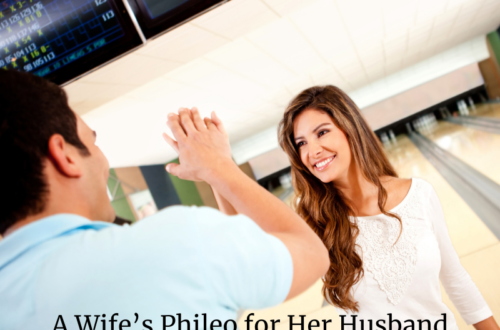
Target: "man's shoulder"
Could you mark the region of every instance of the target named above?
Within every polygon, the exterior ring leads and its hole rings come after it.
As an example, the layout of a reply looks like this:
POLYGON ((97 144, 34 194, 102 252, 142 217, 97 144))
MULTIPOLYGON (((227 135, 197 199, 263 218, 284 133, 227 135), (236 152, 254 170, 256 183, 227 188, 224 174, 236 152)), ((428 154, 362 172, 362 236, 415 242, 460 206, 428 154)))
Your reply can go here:
POLYGON ((175 206, 164 209, 154 215, 139 221, 131 225, 121 226, 109 226, 96 231, 91 228, 85 228, 65 237, 62 244, 57 243, 58 237, 47 243, 52 245, 51 252, 43 261, 41 275, 45 282, 54 282, 52 279, 71 278, 73 283, 86 283, 93 279, 94 273, 102 281, 118 279, 124 274, 139 278, 154 278, 154 273, 159 272, 165 273, 169 267, 175 267, 178 262, 195 257, 199 252, 197 247, 190 242, 197 239, 195 209, 190 207, 175 206))
POLYGON ((189 259, 198 260, 199 256, 207 251, 218 252, 227 254, 229 250, 235 251, 251 244, 266 246, 272 243, 274 237, 267 234, 254 222, 244 215, 228 216, 214 209, 206 207, 173 206, 162 210, 153 215, 128 226, 110 226, 97 230, 91 230, 83 229, 66 238, 64 243, 58 244, 54 241, 53 249, 43 263, 52 275, 53 271, 70 276, 92 272, 113 274, 118 273, 131 273, 140 272, 135 266, 139 264, 149 267, 158 268, 158 263, 171 266, 189 259))
POLYGON ((184 254, 197 253, 195 246, 201 246, 215 242, 228 236, 237 237, 243 240, 242 236, 252 233, 256 239, 263 235, 268 236, 256 223, 244 215, 228 216, 211 207, 183 206, 173 206, 164 209, 131 225, 123 226, 112 226, 98 230, 85 230, 79 238, 75 238, 71 245, 75 250, 84 251, 86 255, 99 254, 102 259, 102 255, 117 253, 124 257, 129 258, 136 254, 132 251, 142 251, 146 253, 167 255, 171 253, 184 254), (186 244, 195 241, 201 244, 186 244))
POLYGON ((165 226, 174 228, 179 227, 185 227, 196 226, 197 228, 214 227, 219 226, 234 230, 237 227, 253 226, 258 227, 251 219, 244 215, 237 215, 229 216, 213 208, 204 206, 173 206, 164 209, 153 215, 146 218, 131 226, 132 228, 137 227, 148 227, 165 226))
MULTIPOLYGON (((139 221, 131 226, 129 228, 133 231, 139 231, 164 230, 173 236, 175 231, 181 231, 185 229, 189 229, 193 230, 198 227, 203 226, 210 226, 222 224, 231 221, 234 217, 228 216, 213 208, 202 206, 171 206, 173 207, 168 207, 146 218, 139 221)), ((242 216, 236 216, 239 218, 242 216)))
POLYGON ((159 211, 155 214, 147 217, 144 219, 139 221, 138 223, 142 223, 146 221, 174 221, 182 219, 189 220, 193 220, 201 217, 202 218, 206 217, 216 219, 223 219, 228 217, 216 209, 210 207, 202 206, 189 206, 177 205, 165 208, 159 211))
POLYGON ((240 214, 228 216, 213 208, 203 206, 199 207, 193 206, 189 207, 183 206, 176 206, 167 208, 131 226, 131 228, 146 235, 156 235, 152 233, 163 233, 167 237, 171 238, 173 243, 182 246, 182 241, 189 240, 195 243, 198 248, 205 249, 215 246, 229 248, 245 245, 249 245, 249 241, 255 242, 259 242, 265 245, 267 241, 276 239, 259 227, 255 222, 245 215, 240 214))

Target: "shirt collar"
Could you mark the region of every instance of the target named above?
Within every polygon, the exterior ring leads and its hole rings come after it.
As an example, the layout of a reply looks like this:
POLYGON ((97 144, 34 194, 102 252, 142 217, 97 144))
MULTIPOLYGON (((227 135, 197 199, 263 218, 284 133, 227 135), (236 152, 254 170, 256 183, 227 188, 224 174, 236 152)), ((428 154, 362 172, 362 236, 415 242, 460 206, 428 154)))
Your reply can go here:
POLYGON ((38 220, 15 231, 0 241, 0 269, 24 252, 33 247, 43 242, 77 229, 83 230, 88 229, 100 230, 114 225, 110 223, 98 221, 90 221, 89 219, 73 214, 58 214, 38 220))

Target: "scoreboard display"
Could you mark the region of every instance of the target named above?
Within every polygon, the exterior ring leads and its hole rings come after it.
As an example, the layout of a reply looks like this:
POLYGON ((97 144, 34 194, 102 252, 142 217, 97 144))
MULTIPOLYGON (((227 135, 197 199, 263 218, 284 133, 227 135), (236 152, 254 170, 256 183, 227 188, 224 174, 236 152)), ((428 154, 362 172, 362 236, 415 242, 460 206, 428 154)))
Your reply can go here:
POLYGON ((171 11, 187 3, 190 0, 172 0, 168 1, 156 0, 144 0, 144 4, 150 17, 153 19, 171 11))
POLYGON ((147 38, 154 38, 168 31, 173 28, 190 20, 230 0, 128 0, 140 25, 142 31, 147 38))
POLYGON ((7 69, 15 69, 28 72, 44 77, 58 84, 64 84, 93 69, 139 46, 143 43, 130 15, 121 1, 107 0, 0 0, 0 68, 7 69))
POLYGON ((43 77, 60 85, 64 85, 120 56, 128 53, 146 43, 147 39, 154 38, 229 0, 0 0, 0 69, 14 69, 31 73, 43 77))

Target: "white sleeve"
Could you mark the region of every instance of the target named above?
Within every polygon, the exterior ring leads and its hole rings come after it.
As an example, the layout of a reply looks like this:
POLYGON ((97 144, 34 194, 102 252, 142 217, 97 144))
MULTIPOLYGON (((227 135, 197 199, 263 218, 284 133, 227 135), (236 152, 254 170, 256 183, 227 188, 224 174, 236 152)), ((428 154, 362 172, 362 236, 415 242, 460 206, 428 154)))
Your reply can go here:
POLYGON ((439 246, 441 257, 441 261, 440 280, 444 287, 447 294, 461 315, 468 325, 477 323, 491 316, 492 312, 477 287, 461 264, 458 255, 454 249, 450 238, 448 232, 442 208, 437 195, 433 188, 430 186, 429 199, 429 206, 430 214, 439 246))

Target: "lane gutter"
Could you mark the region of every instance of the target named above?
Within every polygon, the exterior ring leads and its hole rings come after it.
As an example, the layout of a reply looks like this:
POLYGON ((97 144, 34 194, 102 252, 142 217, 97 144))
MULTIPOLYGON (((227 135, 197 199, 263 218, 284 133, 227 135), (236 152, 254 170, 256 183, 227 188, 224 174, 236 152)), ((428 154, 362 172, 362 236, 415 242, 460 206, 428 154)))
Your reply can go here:
POLYGON ((451 123, 456 124, 475 129, 484 131, 490 133, 496 134, 500 134, 500 120, 496 118, 481 117, 473 116, 465 116, 461 117, 448 117, 443 120, 451 123))
POLYGON ((429 139, 417 132, 413 132, 409 134, 409 138, 436 169, 479 217, 498 239, 500 239, 500 185, 490 179, 447 151, 441 148, 429 139))

